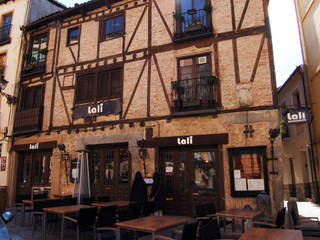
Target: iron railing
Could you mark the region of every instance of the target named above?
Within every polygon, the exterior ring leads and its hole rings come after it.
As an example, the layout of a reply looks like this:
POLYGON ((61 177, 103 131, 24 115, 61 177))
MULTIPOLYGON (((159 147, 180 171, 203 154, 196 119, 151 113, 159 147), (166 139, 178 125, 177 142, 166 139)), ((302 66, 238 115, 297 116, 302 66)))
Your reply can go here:
POLYGON ((8 25, 1 26, 0 29, 0 45, 1 45, 5 44, 10 43, 11 40, 10 35, 12 25, 10 24, 6 24, 8 25))
POLYGON ((185 111, 195 109, 199 109, 216 108, 217 104, 217 82, 212 82, 212 76, 200 76, 197 78, 185 79, 173 82, 172 83, 173 92, 172 90, 173 99, 173 103, 174 111, 178 112, 181 111, 185 111))
POLYGON ((212 24, 211 16, 211 12, 206 11, 203 9, 191 9, 186 12, 182 13, 177 12, 174 14, 175 24, 175 41, 177 41, 201 36, 210 35, 211 35, 213 31, 212 24))
POLYGON ((46 69, 46 64, 44 63, 39 63, 37 64, 26 64, 22 69, 21 73, 21 77, 24 77, 36 74, 44 73, 46 69))

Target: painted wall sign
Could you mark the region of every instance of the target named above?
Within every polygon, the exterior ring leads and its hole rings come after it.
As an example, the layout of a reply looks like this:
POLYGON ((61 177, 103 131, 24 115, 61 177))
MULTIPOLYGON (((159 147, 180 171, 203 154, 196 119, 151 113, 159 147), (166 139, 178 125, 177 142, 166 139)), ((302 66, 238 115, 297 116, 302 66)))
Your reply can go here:
POLYGON ((1 156, 1 162, 0 171, 6 171, 6 161, 7 157, 5 156, 1 156))
POLYGON ((192 145, 193 143, 193 136, 189 136, 189 137, 182 138, 178 137, 177 140, 178 145, 192 145))
POLYGON ((39 143, 34 143, 36 144, 30 144, 29 147, 30 150, 34 150, 39 149, 39 143))
POLYGON ((289 124, 304 123, 308 122, 309 118, 309 113, 307 109, 289 109, 286 115, 287 123, 289 124))
POLYGON ((113 100, 111 101, 102 102, 95 104, 90 104, 75 106, 72 108, 73 112, 72 117, 74 119, 84 118, 94 116, 104 115, 113 114, 119 114, 122 110, 122 101, 120 100, 113 100))

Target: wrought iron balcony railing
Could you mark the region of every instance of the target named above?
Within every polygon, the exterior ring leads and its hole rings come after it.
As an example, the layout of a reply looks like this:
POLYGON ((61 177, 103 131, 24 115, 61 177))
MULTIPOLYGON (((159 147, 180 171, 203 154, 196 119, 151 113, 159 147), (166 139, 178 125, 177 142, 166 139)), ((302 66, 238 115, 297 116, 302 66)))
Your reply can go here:
POLYGON ((178 11, 174 13, 175 25, 175 32, 174 36, 176 42, 194 38, 203 37, 207 36, 212 35, 213 30, 212 26, 211 11, 207 11, 203 9, 190 9, 186 12, 182 13, 178 11))
POLYGON ((10 24, 6 24, 8 25, 1 26, 0 29, 0 45, 3 45, 11 42, 10 34, 12 25, 10 24))
POLYGON ((210 76, 204 76, 202 77, 194 78, 190 79, 186 79, 173 82, 172 83, 173 111, 176 112, 195 110, 215 108, 217 107, 217 78, 210 76))
POLYGON ((33 64, 28 64, 28 63, 23 66, 21 73, 21 77, 26 77, 32 75, 44 73, 46 69, 46 65, 44 61, 43 63, 33 64))
POLYGON ((41 130, 42 120, 42 108, 32 108, 34 109, 29 109, 25 110, 17 111, 15 115, 14 126, 14 127, 13 131, 15 135, 25 133, 35 132, 41 130))

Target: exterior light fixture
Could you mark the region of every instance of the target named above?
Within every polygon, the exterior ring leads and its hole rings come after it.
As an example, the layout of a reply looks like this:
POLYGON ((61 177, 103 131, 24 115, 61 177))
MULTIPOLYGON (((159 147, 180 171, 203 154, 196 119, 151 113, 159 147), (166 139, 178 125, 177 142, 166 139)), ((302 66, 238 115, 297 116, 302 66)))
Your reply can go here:
POLYGON ((3 91, 6 87, 8 85, 8 81, 4 79, 3 74, 0 78, 0 89, 1 95, 7 98, 7 103, 10 104, 15 104, 17 101, 16 97, 3 92, 3 91))

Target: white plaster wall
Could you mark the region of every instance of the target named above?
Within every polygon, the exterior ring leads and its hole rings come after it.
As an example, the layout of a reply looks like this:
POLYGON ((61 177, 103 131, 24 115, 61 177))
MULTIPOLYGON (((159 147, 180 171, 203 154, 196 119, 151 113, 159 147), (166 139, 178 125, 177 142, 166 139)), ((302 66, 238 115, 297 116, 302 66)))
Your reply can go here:
MULTIPOLYGON (((10 1, 5 4, 0 4, 0 21, 2 20, 2 16, 11 12, 12 12, 12 20, 11 39, 11 43, 0 46, 0 54, 6 54, 7 59, 6 64, 5 79, 9 82, 4 92, 13 96, 14 92, 15 84, 18 79, 17 75, 20 71, 19 61, 21 46, 22 33, 20 30, 20 26, 24 25, 26 13, 28 5, 28 0, 16 0, 14 1, 10 1)), ((7 157, 7 162, 6 171, 0 171, 0 186, 7 186, 7 174, 9 173, 8 168, 9 157, 7 139, 4 139, 4 129, 9 126, 9 118, 11 114, 10 108, 14 105, 8 105, 5 97, 2 97, 0 109, 0 144, 2 144, 2 151, 1 155, 7 157)))

